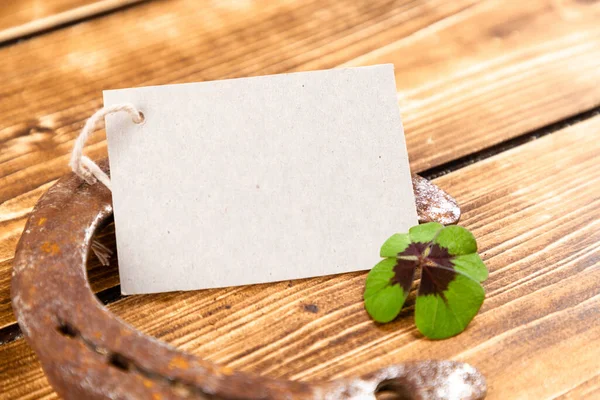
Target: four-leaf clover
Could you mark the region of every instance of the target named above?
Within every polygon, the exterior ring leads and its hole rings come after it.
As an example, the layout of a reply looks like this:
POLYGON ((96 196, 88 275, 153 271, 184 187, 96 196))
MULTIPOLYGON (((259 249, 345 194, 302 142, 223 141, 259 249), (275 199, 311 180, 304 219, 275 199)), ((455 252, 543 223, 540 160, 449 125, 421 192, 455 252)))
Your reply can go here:
POLYGON ((465 228, 458 226, 444 226, 438 223, 432 222, 412 227, 407 234, 394 234, 383 244, 380 254, 384 259, 371 270, 367 277, 364 298, 366 310, 375 321, 384 323, 391 321, 399 314, 411 288, 417 269, 420 269, 420 282, 417 294, 415 309, 415 320, 418 330, 424 335, 433 339, 441 339, 453 336, 463 331, 477 313, 485 297, 484 290, 480 283, 488 278, 488 270, 477 253, 477 246, 474 236, 465 228))

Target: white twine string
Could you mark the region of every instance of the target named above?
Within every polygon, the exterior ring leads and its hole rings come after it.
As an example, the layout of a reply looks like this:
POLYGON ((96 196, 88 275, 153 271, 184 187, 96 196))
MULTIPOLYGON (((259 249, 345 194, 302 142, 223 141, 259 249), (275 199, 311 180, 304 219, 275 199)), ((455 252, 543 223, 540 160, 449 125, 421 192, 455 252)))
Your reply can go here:
POLYGON ((83 149, 90 134, 93 133, 98 123, 103 120, 106 115, 112 114, 123 111, 128 113, 131 117, 134 123, 138 124, 144 122, 144 116, 133 104, 120 104, 106 107, 95 112, 86 122, 82 130, 76 140, 73 148, 69 164, 73 172, 89 184, 93 184, 99 181, 105 185, 108 189, 112 189, 110 179, 106 173, 99 168, 97 164, 87 157, 83 155, 83 149))
MULTIPOLYGON (((86 122, 82 130, 76 140, 73 148, 69 164, 75 174, 86 181, 89 185, 100 181, 111 191, 111 184, 110 179, 106 173, 99 168, 97 164, 87 157, 83 155, 83 149, 90 134, 93 133, 99 122, 104 120, 104 116, 123 111, 127 112, 132 118, 133 122, 138 124, 144 122, 144 116, 133 104, 120 104, 103 108, 95 112, 86 122)), ((101 264, 105 266, 109 265, 109 260, 113 252, 97 240, 92 239, 91 249, 99 260, 101 264)))

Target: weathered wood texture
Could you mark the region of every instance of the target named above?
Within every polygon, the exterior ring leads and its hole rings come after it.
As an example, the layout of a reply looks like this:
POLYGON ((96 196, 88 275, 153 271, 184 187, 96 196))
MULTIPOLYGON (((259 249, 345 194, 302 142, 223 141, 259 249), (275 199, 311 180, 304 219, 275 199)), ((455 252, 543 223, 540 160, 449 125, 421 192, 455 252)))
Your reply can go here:
MULTIPOLYGON (((10 272, 15 248, 28 214, 40 195, 67 170, 68 152, 85 118, 101 105, 101 89, 215 79, 352 65, 394 62, 412 169, 419 171, 435 167, 600 105, 600 2, 567 0, 495 1, 457 0, 411 0, 311 1, 202 2, 181 0, 145 3, 0 47, 0 204, 0 329, 15 326, 9 299, 10 272)), ((109 305, 113 311, 140 329, 185 349, 237 368, 298 379, 348 375, 411 358, 456 358, 474 363, 490 378, 490 398, 596 398, 600 389, 600 328, 596 322, 600 311, 599 228, 600 172, 594 159, 600 153, 598 117, 437 179, 437 183, 459 198, 464 212, 462 224, 474 230, 492 274, 485 286, 489 295, 480 314, 466 332, 445 342, 422 340, 414 329, 409 306, 398 322, 377 328, 368 319, 360 303, 364 273, 248 287, 127 298, 109 305)), ((28 398, 54 398, 34 356, 22 339, 0 346, 0 395, 28 398)), ((97 291, 117 285, 116 263, 108 267, 90 266, 90 281, 97 291)), ((100 133, 92 137, 88 152, 93 158, 106 155, 104 136, 100 133)), ((0 9, 0 34, 6 30, 6 9, 0 9)), ((110 245, 113 241, 110 227, 102 239, 110 245)), ((73 3, 61 0, 58 7, 73 3)))
MULTIPOLYGON (((0 75, 8 79, 0 88, 0 96, 8 106, 0 109, 0 327, 14 322, 7 296, 12 256, 30 208, 52 181, 68 171, 67 155, 84 119, 101 105, 101 89, 108 88, 201 80, 328 67, 394 62, 412 167, 416 171, 436 166, 600 104, 600 27, 594 23, 600 16, 599 3, 531 1, 520 4, 512 2, 437 1, 401 2, 373 1, 342 3, 337 1, 301 2, 263 2, 246 9, 220 7, 204 10, 194 2, 149 3, 1 49, 0 75)), ((96 157, 107 153, 102 133, 91 138, 89 154, 96 157)), ((102 271, 107 279, 95 286, 102 289, 117 283, 102 271)))
POLYGON ((22 0, 17 1, 5 0, 1 3, 0 22, 0 43, 21 38, 69 23, 87 18, 137 2, 142 0, 54 0, 50 1, 22 0))
MULTIPOLYGON (((487 297, 482 310, 465 332, 454 338, 443 341, 432 341, 422 338, 415 329, 412 316, 414 293, 398 321, 381 327, 370 320, 363 308, 361 297, 366 273, 357 273, 264 285, 170 294, 127 297, 110 305, 112 311, 141 330, 183 348, 234 368, 302 380, 362 373, 390 363, 423 358, 453 358, 473 363, 488 377, 491 399, 542 399, 558 395, 583 397, 598 390, 600 346, 600 325, 594 322, 600 310, 600 169, 596 159, 600 151, 600 116, 436 179, 436 183, 456 195, 464 210, 463 225, 474 231, 480 245, 480 251, 491 272, 485 285, 487 297)), ((20 340, 0 348, 4 385, 12 396, 24 396, 33 390, 32 399, 51 392, 39 367, 24 341, 20 340)))

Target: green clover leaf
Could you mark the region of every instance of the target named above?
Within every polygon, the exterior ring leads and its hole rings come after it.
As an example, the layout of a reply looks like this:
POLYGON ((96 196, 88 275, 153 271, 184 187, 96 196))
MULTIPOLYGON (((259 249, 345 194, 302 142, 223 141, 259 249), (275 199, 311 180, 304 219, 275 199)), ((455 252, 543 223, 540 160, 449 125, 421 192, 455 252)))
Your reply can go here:
POLYGON ((471 232, 460 226, 446 226, 433 222, 412 227, 407 234, 393 234, 381 247, 380 256, 385 258, 368 273, 364 295, 365 307, 370 316, 377 322, 390 322, 399 314, 411 288, 416 271, 420 268, 420 281, 415 308, 415 322, 418 329, 422 334, 432 339, 441 339, 453 336, 463 331, 477 313, 483 302, 485 295, 484 290, 480 283, 488 278, 488 270, 478 254, 476 241, 471 232))
POLYGON ((410 245, 411 241, 409 234, 393 234, 382 246, 380 252, 380 257, 391 257, 395 258, 397 254, 402 252, 410 245))
POLYGON ((371 271, 368 278, 369 282, 364 292, 365 306, 369 314, 378 322, 388 322, 394 319, 399 313, 408 294, 408 290, 404 290, 400 285, 389 285, 395 274, 393 268, 396 263, 395 259, 391 258, 387 258, 378 263, 371 271))

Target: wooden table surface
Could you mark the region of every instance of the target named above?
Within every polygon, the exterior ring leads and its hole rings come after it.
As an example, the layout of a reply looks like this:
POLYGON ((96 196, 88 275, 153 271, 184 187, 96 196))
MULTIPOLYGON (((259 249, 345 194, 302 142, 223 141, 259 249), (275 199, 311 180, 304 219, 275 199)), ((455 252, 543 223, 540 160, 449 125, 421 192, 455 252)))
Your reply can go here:
MULTIPOLYGON (((29 213, 40 196, 67 170, 68 154, 85 119, 102 105, 102 89, 197 81, 348 66, 395 63, 399 100, 412 168, 458 198, 464 213, 460 224, 473 230, 491 275, 484 285, 488 296, 480 312, 464 333, 445 341, 431 341, 420 336, 413 325, 413 300, 394 323, 376 326, 362 308, 364 272, 263 285, 143 296, 121 297, 115 257, 108 268, 92 262, 88 270, 92 287, 111 311, 140 330, 181 348, 233 368, 279 377, 304 380, 352 375, 411 359, 456 359, 474 364, 488 377, 490 399, 600 398, 600 22, 600 2, 587 0, 476 1, 472 0, 316 0, 158 1, 80 0, 4 2, 0 5, 0 304, 0 398, 56 398, 34 354, 23 339, 11 309, 9 292, 13 253, 29 213)), ((91 139, 87 152, 93 159, 107 155, 104 133, 99 131, 91 139)), ((101 238, 104 243, 115 246, 110 228, 101 238)))

